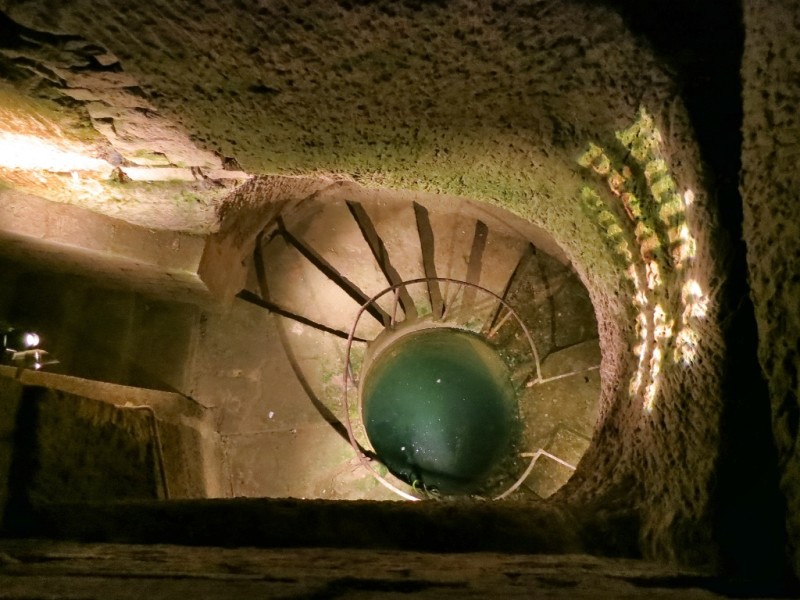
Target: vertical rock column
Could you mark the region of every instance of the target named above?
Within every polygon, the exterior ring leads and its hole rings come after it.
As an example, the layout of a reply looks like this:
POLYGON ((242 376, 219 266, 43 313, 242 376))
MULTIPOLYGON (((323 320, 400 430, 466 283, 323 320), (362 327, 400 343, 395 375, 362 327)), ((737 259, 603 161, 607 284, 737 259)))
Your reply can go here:
POLYGON ((800 573, 800 452, 797 445, 800 420, 798 369, 800 365, 800 312, 798 308, 800 289, 800 204, 797 197, 800 181, 797 165, 797 149, 800 142, 800 117, 796 114, 800 100, 800 2, 791 0, 746 0, 743 4, 746 37, 742 67, 744 116, 741 190, 744 202, 744 226, 751 294, 755 307, 759 338, 759 360, 769 386, 773 418, 773 427, 781 472, 781 487, 787 503, 787 522, 790 555, 795 573, 800 573))

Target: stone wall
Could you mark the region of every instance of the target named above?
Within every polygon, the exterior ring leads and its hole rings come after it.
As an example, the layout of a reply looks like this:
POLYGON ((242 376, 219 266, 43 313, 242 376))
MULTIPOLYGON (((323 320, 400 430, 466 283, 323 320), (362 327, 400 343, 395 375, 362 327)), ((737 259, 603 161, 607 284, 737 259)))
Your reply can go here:
POLYGON ((746 40, 742 67, 744 114, 744 139, 741 189, 745 205, 744 236, 746 240, 751 296, 755 305, 759 337, 758 353, 762 369, 768 382, 772 408, 774 433, 781 473, 781 485, 788 511, 789 551, 796 574, 800 572, 800 455, 798 451, 798 431, 800 427, 799 381, 800 355, 800 204, 798 198, 800 179, 797 166, 800 141, 800 120, 796 111, 800 101, 800 3, 790 0, 745 0, 744 5, 746 40))
POLYGON ((119 409, 107 404, 44 388, 25 386, 2 376, 0 380, 4 410, 2 416, 3 435, 0 456, 1 478, 5 485, 0 500, 5 510, 1 528, 7 532, 29 529, 30 510, 33 505, 57 501, 83 502, 129 498, 156 498, 162 491, 149 416, 119 409))

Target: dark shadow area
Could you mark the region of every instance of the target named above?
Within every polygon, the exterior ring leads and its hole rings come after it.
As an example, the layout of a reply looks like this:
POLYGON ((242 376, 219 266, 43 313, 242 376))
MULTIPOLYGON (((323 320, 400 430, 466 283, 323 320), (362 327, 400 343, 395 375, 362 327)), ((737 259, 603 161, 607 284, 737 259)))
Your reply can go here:
MULTIPOLYGON (((379 267, 389 283, 393 286, 401 284, 403 279, 392 264, 386 248, 368 214, 360 203, 348 201, 347 206, 351 214, 358 225, 364 239, 367 243, 379 267)), ((399 302, 407 320, 417 317, 416 307, 413 300, 405 286, 401 286, 397 290, 399 302)))
POLYGON ((413 550, 427 552, 465 552, 486 551, 528 553, 583 553, 590 546, 609 556, 626 555, 632 546, 628 543, 617 547, 620 537, 584 539, 584 535, 595 536, 585 525, 594 517, 576 515, 565 507, 543 502, 522 504, 506 503, 335 501, 289 499, 210 500, 130 501, 105 503, 35 504, 36 531, 22 533, 57 539, 68 539, 89 542, 108 542, 153 544, 164 543, 198 546, 233 547, 315 547, 413 550))
MULTIPOLYGON (((480 282, 480 277, 483 267, 483 257, 486 246, 489 231, 487 226, 481 220, 476 221, 468 264, 466 278, 467 283, 478 285, 480 282)), ((462 303, 463 310, 469 311, 474 304, 477 293, 477 289, 468 285, 464 291, 462 303)))
MULTIPOLYGON (((515 268, 507 282, 505 288, 500 296, 502 300, 506 301, 511 290, 521 273, 526 269, 528 264, 536 253, 536 249, 534 245, 529 243, 520 258, 515 268)), ((501 313, 505 312, 502 303, 499 303, 492 317, 487 323, 484 329, 485 334, 492 331, 498 323, 501 313)))
POLYGON ((25 387, 22 392, 15 421, 12 457, 8 475, 8 499, 0 530, 8 535, 37 534, 37 523, 32 511, 31 491, 39 466, 38 460, 39 450, 38 432, 40 420, 40 398, 43 388, 25 387))
POLYGON ((414 202, 413 205, 422 254, 425 276, 428 280, 427 285, 432 313, 435 319, 440 319, 444 311, 444 303, 439 283, 435 263, 435 240, 428 212, 426 208, 414 202))
MULTIPOLYGON (((280 216, 277 221, 279 235, 320 271, 340 288, 351 298, 360 305, 364 305, 369 301, 369 297, 353 283, 340 273, 319 254, 289 232, 285 227, 280 216)), ((370 303, 365 310, 384 326, 389 326, 392 318, 375 303, 370 303)))

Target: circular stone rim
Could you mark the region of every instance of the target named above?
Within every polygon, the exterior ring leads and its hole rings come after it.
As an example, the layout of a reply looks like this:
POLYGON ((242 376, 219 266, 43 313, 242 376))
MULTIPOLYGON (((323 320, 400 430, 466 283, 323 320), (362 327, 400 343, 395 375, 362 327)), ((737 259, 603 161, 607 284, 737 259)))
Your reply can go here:
MULTIPOLYGON (((535 363, 537 374, 537 380, 542 380, 539 355, 530 332, 514 309, 502 298, 493 292, 475 283, 444 277, 428 277, 404 281, 388 287, 374 295, 361 305, 348 335, 345 360, 345 371, 343 397, 345 425, 350 443, 361 465, 382 485, 399 496, 410 501, 419 501, 423 499, 407 493, 394 485, 372 468, 354 436, 349 407, 349 383, 351 379, 355 385, 355 379, 352 373, 351 356, 352 344, 355 338, 355 332, 359 322, 367 307, 388 293, 410 285, 434 281, 441 282, 446 282, 469 286, 484 292, 492 296, 508 310, 523 331, 529 344, 535 363)), ((523 482, 536 459, 534 455, 528 468, 502 493, 491 499, 500 501, 515 491, 523 482)))
MULTIPOLYGON (((378 344, 374 353, 365 357, 360 370, 357 408, 360 419, 365 428, 366 436, 378 460, 388 468, 386 461, 380 455, 375 448, 375 442, 370 438, 369 429, 365 416, 365 400, 364 396, 366 383, 370 376, 371 369, 379 364, 381 360, 387 358, 387 353, 400 343, 432 332, 448 332, 464 334, 476 338, 479 343, 484 346, 486 351, 492 353, 497 361, 502 364, 510 385, 510 372, 508 366, 489 342, 485 336, 465 327, 426 320, 415 322, 394 331, 387 329, 376 337, 374 341, 378 344), (384 339, 377 341, 385 335, 384 339)), ((519 393, 515 391, 509 398, 517 405, 519 393)), ((393 473, 396 478, 404 479, 393 473)))

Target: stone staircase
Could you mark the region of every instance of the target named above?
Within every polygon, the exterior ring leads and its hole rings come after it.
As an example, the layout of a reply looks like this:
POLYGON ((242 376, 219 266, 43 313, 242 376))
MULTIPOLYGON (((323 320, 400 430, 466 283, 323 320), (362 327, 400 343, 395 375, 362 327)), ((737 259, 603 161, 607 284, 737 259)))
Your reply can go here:
MULTIPOLYGON (((260 236, 250 266, 248 282, 232 312, 241 317, 211 318, 205 335, 241 339, 253 368, 236 376, 226 375, 219 356, 203 356, 204 343, 199 346, 201 369, 204 359, 217 372, 206 377, 206 389, 226 390, 217 401, 230 495, 349 499, 398 499, 376 483, 348 443, 344 387, 357 384, 366 349, 384 330, 429 324, 472 330, 492 345, 507 365, 518 396, 522 430, 517 449, 520 476, 534 451, 546 450, 514 493, 519 496, 546 497, 564 483, 587 446, 597 417, 599 351, 593 311, 587 292, 570 269, 529 242, 500 217, 478 214, 464 201, 445 205, 391 198, 350 198, 342 194, 334 198, 312 197, 280 215, 260 236), (538 356, 534 356, 524 330, 514 312, 529 331, 538 356), (559 457, 564 464, 547 458, 549 453, 559 457), (394 285, 397 289, 370 300, 394 285), (349 356, 347 338, 354 337, 349 356)), ((371 455, 356 407, 351 399, 349 412, 362 452, 371 455)), ((374 460, 370 467, 402 489, 415 493, 374 460)))

